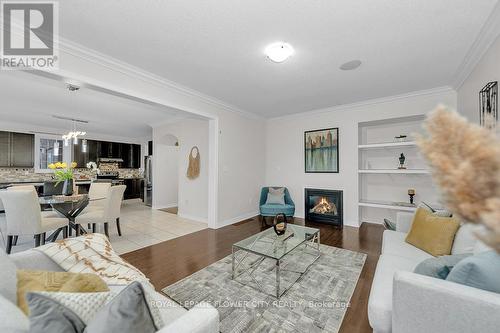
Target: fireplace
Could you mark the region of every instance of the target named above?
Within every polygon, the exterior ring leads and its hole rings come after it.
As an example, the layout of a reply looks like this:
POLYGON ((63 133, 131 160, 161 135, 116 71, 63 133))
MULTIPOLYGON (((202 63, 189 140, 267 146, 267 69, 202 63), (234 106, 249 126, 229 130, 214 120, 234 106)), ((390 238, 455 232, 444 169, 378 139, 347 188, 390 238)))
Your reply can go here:
POLYGON ((325 223, 331 224, 339 227, 343 227, 343 192, 338 190, 311 189, 307 188, 305 190, 305 219, 309 221, 325 223))

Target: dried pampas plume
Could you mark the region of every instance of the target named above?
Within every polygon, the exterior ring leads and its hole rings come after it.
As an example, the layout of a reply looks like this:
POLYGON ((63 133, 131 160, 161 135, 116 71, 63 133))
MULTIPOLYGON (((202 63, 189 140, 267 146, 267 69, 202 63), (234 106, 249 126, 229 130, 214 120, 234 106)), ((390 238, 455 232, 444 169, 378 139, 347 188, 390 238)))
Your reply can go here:
POLYGON ((190 152, 189 157, 189 162, 187 172, 187 177, 190 179, 194 179, 198 177, 200 172, 200 154, 199 150, 197 146, 193 146, 190 152), (196 156, 192 156, 194 151, 196 151, 196 156))
POLYGON ((443 195, 447 207, 467 223, 482 224, 487 231, 478 236, 487 244, 500 253, 500 139, 495 132, 471 123, 456 113, 443 106, 439 107, 428 115, 424 125, 427 135, 418 137, 417 142, 423 154, 431 166, 434 180, 438 184, 443 195))

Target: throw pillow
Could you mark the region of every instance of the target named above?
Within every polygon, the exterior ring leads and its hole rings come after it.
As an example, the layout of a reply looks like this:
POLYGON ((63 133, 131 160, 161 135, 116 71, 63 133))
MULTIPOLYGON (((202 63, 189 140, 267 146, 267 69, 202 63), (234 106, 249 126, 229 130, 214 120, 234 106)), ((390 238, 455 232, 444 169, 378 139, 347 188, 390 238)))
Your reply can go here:
POLYGON ((37 295, 40 295, 57 302, 65 308, 70 310, 79 317, 86 326, 96 314, 117 294, 110 292, 36 292, 37 295))
POLYGON ((500 255, 493 251, 489 251, 468 257, 459 262, 451 271, 446 280, 457 283, 493 292, 500 293, 500 255))
POLYGON ((422 201, 418 206, 418 208, 423 208, 429 211, 430 212, 434 213, 434 215, 442 217, 452 217, 453 215, 451 212, 445 209, 436 209, 432 207, 428 204, 427 203, 422 201))
POLYGON ((127 333, 138 332, 155 332, 161 328, 155 325, 154 319, 147 301, 144 289, 141 284, 137 282, 133 282, 124 289, 108 303, 96 311, 96 314, 86 323, 71 309, 65 306, 46 293, 45 294, 33 292, 27 294, 30 310, 30 332, 34 333, 51 332, 73 332, 78 333, 83 332, 90 333, 113 332, 127 333))
POLYGON ((384 225, 387 230, 396 230, 396 224, 390 220, 386 218, 384 218, 384 225))
POLYGON ((415 273, 432 277, 445 280, 452 268, 459 262, 463 259, 471 255, 472 254, 459 254, 457 255, 451 255, 429 258, 424 260, 418 264, 414 270, 414 274, 415 273))
POLYGON ((285 196, 284 191, 285 190, 283 187, 279 188, 274 188, 270 187, 269 190, 267 197, 266 204, 279 204, 283 205, 285 204, 284 197, 285 196))
POLYGON ((478 240, 475 245, 473 250, 473 254, 477 254, 490 251, 493 251, 493 249, 480 240, 478 240))
POLYGON ((98 276, 94 274, 84 273, 56 272, 40 271, 17 270, 17 301, 18 305, 24 313, 28 315, 29 311, 25 296, 27 292, 38 291, 46 291, 75 292, 94 292, 109 291, 109 289, 104 281, 98 276))
POLYGON ((474 252, 474 248, 478 240, 474 233, 474 225, 465 223, 460 226, 460 227, 455 236, 452 249, 450 254, 457 254, 472 253, 474 252))
POLYGON ((406 242, 434 256, 449 255, 452 247, 454 238, 457 231, 460 226, 459 222, 455 218, 437 216, 425 209, 419 208, 415 214, 411 229, 406 238, 406 242))

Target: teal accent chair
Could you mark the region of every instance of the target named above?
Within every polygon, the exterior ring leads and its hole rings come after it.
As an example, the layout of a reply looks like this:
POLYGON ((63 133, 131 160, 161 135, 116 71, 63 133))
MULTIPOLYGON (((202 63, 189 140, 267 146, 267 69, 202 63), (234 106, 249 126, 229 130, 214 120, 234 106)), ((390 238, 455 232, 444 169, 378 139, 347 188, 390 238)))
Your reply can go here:
POLYGON ((260 207, 260 213, 262 224, 266 224, 266 217, 274 217, 278 214, 282 213, 286 215, 286 217, 293 217, 295 212, 295 205, 293 201, 287 188, 285 186, 285 195, 284 199, 285 203, 284 205, 278 204, 266 204, 268 192, 269 192, 269 187, 263 187, 261 191, 259 207, 260 207))

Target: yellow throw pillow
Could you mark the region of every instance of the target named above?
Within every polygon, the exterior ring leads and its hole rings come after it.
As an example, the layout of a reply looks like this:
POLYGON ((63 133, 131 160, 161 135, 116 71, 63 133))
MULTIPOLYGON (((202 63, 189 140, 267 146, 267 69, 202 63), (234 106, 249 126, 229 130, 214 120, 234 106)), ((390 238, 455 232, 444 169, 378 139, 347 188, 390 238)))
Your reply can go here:
POLYGON ((441 217, 433 214, 433 213, 421 208, 418 208, 414 217, 411 229, 406 238, 406 242, 434 256, 450 255, 455 235, 461 225, 457 220, 452 217, 441 217))
POLYGON ((17 270, 17 297, 18 307, 27 315, 29 315, 29 308, 25 296, 27 292, 45 291, 50 292, 97 292, 110 291, 105 282, 98 276, 94 274, 84 273, 57 272, 47 271, 39 271, 17 270))

